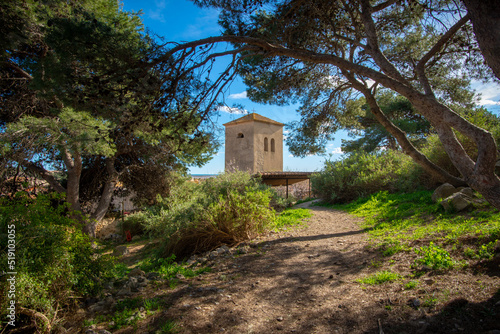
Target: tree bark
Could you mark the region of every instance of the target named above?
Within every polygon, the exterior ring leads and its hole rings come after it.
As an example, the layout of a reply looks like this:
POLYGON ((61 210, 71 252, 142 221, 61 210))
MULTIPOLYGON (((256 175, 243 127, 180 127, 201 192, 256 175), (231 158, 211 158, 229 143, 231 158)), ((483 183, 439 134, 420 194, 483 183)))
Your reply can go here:
POLYGON ((473 30, 480 49, 486 62, 493 71, 496 77, 500 80, 500 4, 498 0, 462 0, 468 12, 473 26, 473 30))
POLYGON ((115 158, 106 158, 106 167, 108 175, 108 178, 106 182, 102 193, 97 207, 92 214, 91 218, 96 221, 99 221, 103 219, 109 208, 112 199, 116 184, 118 180, 118 173, 114 167, 115 158))
POLYGON ((61 153, 65 164, 67 169, 67 180, 66 199, 68 203, 70 203, 72 210, 81 212, 81 209, 79 197, 79 192, 80 180, 82 169, 82 160, 80 155, 78 151, 74 150, 73 154, 66 148, 64 148, 61 153))

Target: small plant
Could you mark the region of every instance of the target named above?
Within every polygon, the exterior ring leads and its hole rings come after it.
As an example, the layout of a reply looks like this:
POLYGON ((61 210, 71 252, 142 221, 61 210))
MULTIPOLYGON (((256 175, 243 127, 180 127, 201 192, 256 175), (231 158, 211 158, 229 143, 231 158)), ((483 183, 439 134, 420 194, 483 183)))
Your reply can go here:
POLYGON ((399 241, 394 241, 382 246, 383 251, 382 254, 382 255, 386 257, 388 257, 396 254, 403 250, 404 248, 399 241))
POLYGON ((112 318, 112 320, 114 324, 111 329, 119 329, 126 326, 133 325, 138 321, 138 317, 133 316, 136 314, 137 310, 125 308, 125 309, 115 313, 112 318))
POLYGON ((146 309, 147 314, 150 314, 158 310, 162 307, 162 301, 158 298, 153 298, 149 299, 145 299, 143 303, 144 307, 145 311, 146 309))
POLYGON ((356 281, 363 284, 373 285, 380 284, 387 282, 389 282, 401 279, 401 275, 398 274, 393 272, 384 270, 368 276, 364 278, 360 279, 356 281))
POLYGON ((160 329, 155 332, 155 334, 170 334, 177 333, 179 329, 179 327, 175 321, 168 319, 167 319, 165 323, 162 325, 160 329))
POLYGON ((415 289, 418 285, 418 281, 409 280, 411 281, 407 282, 404 286, 404 289, 407 290, 415 289))
POLYGON ((438 301, 438 299, 434 297, 430 298, 427 298, 422 304, 422 306, 426 307, 431 308, 437 305, 438 301))
POLYGON ((450 269, 454 267, 456 263, 451 257, 449 253, 445 250, 431 242, 428 247, 421 247, 415 250, 416 253, 422 257, 414 261, 418 264, 425 265, 435 270, 444 269, 450 269))

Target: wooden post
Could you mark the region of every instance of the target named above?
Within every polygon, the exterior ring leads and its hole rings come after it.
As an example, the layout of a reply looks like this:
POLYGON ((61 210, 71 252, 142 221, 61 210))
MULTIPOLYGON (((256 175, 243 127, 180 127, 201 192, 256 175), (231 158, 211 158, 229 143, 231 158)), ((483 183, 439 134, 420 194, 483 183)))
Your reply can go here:
POLYGON ((288 188, 289 190, 288 185, 288 178, 286 178, 286 196, 287 200, 289 196, 288 195, 288 190, 289 192, 288 188))

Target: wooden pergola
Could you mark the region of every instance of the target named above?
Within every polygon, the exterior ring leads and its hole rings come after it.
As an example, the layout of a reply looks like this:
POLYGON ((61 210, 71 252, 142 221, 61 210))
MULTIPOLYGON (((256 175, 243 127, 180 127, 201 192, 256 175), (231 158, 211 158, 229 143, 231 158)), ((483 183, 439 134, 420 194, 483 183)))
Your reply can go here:
POLYGON ((288 186, 300 182, 304 181, 309 180, 309 198, 311 195, 311 190, 310 177, 313 172, 258 172, 255 176, 261 178, 263 183, 268 185, 275 186, 286 186, 286 198, 288 198, 288 186))

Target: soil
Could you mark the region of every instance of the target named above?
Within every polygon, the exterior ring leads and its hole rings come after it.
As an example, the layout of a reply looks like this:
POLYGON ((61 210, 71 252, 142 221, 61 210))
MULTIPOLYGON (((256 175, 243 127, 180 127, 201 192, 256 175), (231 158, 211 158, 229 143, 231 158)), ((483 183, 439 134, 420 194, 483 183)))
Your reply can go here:
MULTIPOLYGON (((160 297, 168 302, 169 307, 131 328, 123 328, 113 333, 155 333, 167 319, 177 322, 177 333, 389 333, 493 333, 500 328, 500 255, 486 263, 480 262, 471 268, 440 273, 428 271, 416 276, 411 266, 414 260, 413 252, 403 252, 391 257, 383 257, 370 241, 367 233, 360 228, 360 219, 342 212, 320 207, 309 207, 314 212, 305 227, 267 235, 250 242, 247 254, 221 256, 211 265, 212 271, 190 279, 182 279, 174 289, 170 288, 167 283, 149 285, 146 290, 137 295, 149 298, 160 297), (356 280, 382 270, 389 270, 401 274, 403 279, 376 285, 361 284, 356 280), (410 280, 417 281, 417 286, 412 289, 404 287, 410 280)), ((126 258, 129 265, 140 249, 136 246, 126 258)))

